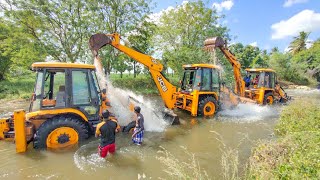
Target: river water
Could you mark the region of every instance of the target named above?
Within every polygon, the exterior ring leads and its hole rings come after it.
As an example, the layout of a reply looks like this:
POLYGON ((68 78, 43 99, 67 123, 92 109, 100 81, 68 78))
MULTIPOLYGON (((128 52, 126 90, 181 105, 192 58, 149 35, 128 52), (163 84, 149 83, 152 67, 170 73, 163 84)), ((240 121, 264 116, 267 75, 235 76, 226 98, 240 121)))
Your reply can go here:
MULTIPOLYGON (((151 126, 158 126, 158 122, 145 118, 149 123, 145 137, 144 144, 140 146, 135 146, 130 142, 131 134, 118 133, 116 139, 116 154, 105 159, 100 158, 97 153, 97 146, 99 141, 93 137, 79 147, 61 152, 45 151, 40 151, 32 149, 31 144, 26 153, 22 154, 16 154, 15 149, 15 145, 11 142, 0 141, 0 179, 82 179, 86 180, 91 179, 158 179, 159 177, 165 179, 177 179, 173 176, 171 176, 167 173, 179 173, 177 169, 182 169, 187 173, 192 174, 192 169, 188 169, 192 164, 192 156, 199 165, 202 172, 205 171, 210 179, 222 179, 225 168, 222 167, 223 158, 231 159, 230 163, 234 162, 227 152, 234 152, 239 161, 238 169, 240 177, 242 175, 248 158, 251 152, 251 149, 257 141, 275 139, 273 128, 278 119, 283 105, 276 105, 271 107, 251 105, 241 105, 233 110, 225 110, 220 112, 213 118, 191 118, 187 112, 176 111, 176 112, 182 120, 182 125, 176 126, 165 125, 164 128, 157 129, 151 126)), ((287 90, 288 94, 293 96, 297 99, 302 98, 306 100, 315 98, 320 99, 320 91, 316 90, 287 90)), ((0 114, 5 114, 18 108, 26 108, 29 103, 19 101, 7 104, 1 103, 0 110, 0 114)), ((157 105, 160 99, 156 97, 148 99, 157 105)))

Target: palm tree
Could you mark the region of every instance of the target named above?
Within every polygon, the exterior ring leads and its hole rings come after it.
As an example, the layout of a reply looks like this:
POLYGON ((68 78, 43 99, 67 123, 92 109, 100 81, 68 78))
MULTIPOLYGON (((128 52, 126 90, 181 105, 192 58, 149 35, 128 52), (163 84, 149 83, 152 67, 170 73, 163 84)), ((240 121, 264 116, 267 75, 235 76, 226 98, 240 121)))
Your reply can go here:
POLYGON ((292 52, 290 53, 295 54, 301 51, 306 49, 306 45, 308 37, 310 33, 311 32, 307 32, 301 31, 303 32, 300 32, 298 36, 294 37, 294 40, 290 43, 289 48, 289 52, 292 52))

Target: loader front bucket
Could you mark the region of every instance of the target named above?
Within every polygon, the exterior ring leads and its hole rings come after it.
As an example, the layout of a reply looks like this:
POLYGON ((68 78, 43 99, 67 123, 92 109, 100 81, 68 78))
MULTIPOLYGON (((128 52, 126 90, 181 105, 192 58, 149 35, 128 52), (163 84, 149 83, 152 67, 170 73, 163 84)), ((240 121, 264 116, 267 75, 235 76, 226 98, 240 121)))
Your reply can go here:
POLYGON ((90 37, 89 41, 89 45, 90 49, 95 57, 96 55, 97 57, 99 49, 109 44, 111 44, 112 40, 107 35, 100 33, 96 34, 95 34, 90 37))
POLYGON ((224 47, 225 45, 225 41, 220 37, 211 37, 213 38, 209 38, 204 41, 204 48, 207 50, 211 51, 215 48, 220 47, 224 47))

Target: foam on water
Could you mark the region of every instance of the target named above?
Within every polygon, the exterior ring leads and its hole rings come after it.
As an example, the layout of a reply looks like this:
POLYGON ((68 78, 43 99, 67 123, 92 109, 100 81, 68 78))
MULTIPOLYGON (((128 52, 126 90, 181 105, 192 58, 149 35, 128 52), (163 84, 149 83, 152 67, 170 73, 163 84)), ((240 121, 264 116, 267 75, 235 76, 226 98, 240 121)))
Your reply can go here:
POLYGON ((256 121, 265 120, 269 118, 277 117, 279 114, 279 106, 275 105, 276 106, 263 106, 255 104, 240 104, 233 109, 226 109, 219 112, 218 115, 224 117, 228 117, 228 120, 242 122, 252 122, 256 121))

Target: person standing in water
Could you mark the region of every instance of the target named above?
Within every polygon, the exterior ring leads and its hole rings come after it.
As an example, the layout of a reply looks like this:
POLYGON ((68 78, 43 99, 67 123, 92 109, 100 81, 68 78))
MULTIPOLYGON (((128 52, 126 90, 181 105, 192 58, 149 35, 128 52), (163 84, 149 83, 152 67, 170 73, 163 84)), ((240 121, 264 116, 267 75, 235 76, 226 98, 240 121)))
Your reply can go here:
POLYGON ((133 143, 137 145, 141 145, 142 141, 143 141, 144 131, 144 118, 142 114, 140 113, 141 109, 139 106, 135 106, 134 109, 134 111, 137 116, 136 121, 136 125, 134 129, 134 134, 133 132, 132 139, 133 143))
POLYGON ((98 150, 100 157, 104 158, 107 156, 108 152, 112 154, 115 153, 116 146, 115 145, 115 133, 118 132, 119 127, 116 120, 110 118, 110 114, 108 110, 104 110, 102 114, 102 122, 99 123, 96 128, 95 137, 100 137, 100 143, 98 147, 98 150))

